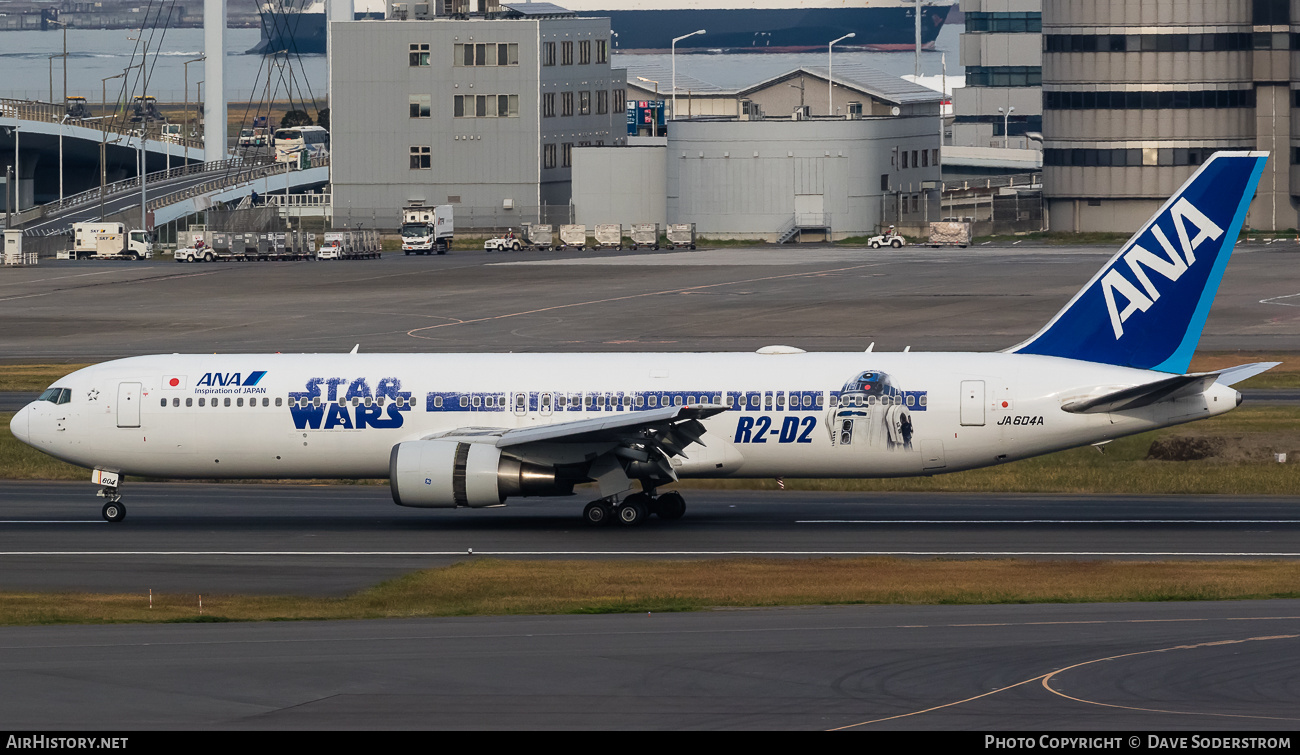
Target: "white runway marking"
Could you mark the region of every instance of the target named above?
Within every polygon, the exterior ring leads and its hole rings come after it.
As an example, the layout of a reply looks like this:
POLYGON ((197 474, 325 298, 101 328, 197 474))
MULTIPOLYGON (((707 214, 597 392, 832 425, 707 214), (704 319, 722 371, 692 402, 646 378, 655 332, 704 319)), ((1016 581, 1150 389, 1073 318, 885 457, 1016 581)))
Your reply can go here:
POLYGON ((0 556, 271 556, 296 557, 300 556, 367 557, 381 556, 404 557, 499 556, 977 556, 1000 557, 1023 556, 1116 557, 1196 557, 1291 558, 1300 557, 1300 552, 1257 552, 1093 551, 863 551, 837 550, 767 550, 671 551, 650 550, 644 551, 498 551, 477 549, 473 554, 467 553, 468 548, 454 551, 0 551, 0 556))
POLYGON ((1052 519, 999 520, 978 519, 980 520, 797 520, 796 524, 990 524, 1171 524, 1300 524, 1300 520, 1258 519, 1247 520, 1233 519, 1094 519, 1072 520, 1052 519))
POLYGON ((79 524, 83 523, 100 524, 108 524, 105 520, 100 519, 98 520, 0 520, 0 524, 79 524))

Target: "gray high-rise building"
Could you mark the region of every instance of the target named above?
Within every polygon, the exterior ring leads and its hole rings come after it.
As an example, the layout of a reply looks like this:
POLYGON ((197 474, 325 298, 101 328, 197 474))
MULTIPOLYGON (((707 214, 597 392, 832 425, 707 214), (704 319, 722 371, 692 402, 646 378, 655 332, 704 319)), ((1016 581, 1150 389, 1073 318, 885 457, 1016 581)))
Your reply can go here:
POLYGON ((961 8, 965 15, 965 30, 961 37, 960 62, 965 68, 965 85, 953 91, 953 145, 967 147, 1040 148, 1040 142, 1027 138, 1026 134, 1042 131, 1042 73, 1041 0, 962 0, 961 8))
POLYGON ((1296 227, 1300 178, 1292 169, 1296 139, 1292 132, 1292 108, 1296 105, 1300 57, 1290 23, 1300 19, 1300 0, 1043 0, 1043 86, 1044 180, 1052 231, 1136 230, 1213 152, 1221 150, 1263 150, 1272 154, 1246 221, 1252 228, 1281 229, 1296 227))
POLYGON ((331 77, 333 205, 337 225, 396 226, 402 206, 417 202, 427 205, 454 204, 457 227, 506 227, 528 222, 567 222, 571 190, 572 151, 575 147, 620 144, 626 142, 625 72, 610 67, 611 33, 608 18, 581 18, 553 5, 542 3, 484 16, 430 17, 406 20, 391 11, 389 20, 334 23, 331 77))

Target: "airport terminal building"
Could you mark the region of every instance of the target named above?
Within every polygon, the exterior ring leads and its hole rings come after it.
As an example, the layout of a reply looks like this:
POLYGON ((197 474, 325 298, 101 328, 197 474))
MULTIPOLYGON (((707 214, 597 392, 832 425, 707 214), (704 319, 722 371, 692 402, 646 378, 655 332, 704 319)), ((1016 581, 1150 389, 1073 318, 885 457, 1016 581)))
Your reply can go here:
POLYGON ((573 151, 580 146, 621 144, 626 140, 624 71, 610 68, 611 34, 608 18, 583 18, 548 3, 522 3, 486 17, 428 17, 334 23, 331 70, 333 204, 338 226, 393 227, 401 208, 412 203, 455 205, 457 226, 483 228, 517 226, 525 222, 568 222, 573 151))
POLYGON ((1193 3, 1176 0, 1098 0, 1094 2, 1044 2, 1042 15, 1043 39, 1044 184, 1053 231, 1135 230, 1214 152, 1222 150, 1265 150, 1271 154, 1245 224, 1254 229, 1296 228, 1300 175, 1293 166, 1300 139, 1292 121, 1300 102, 1300 34, 1293 33, 1293 23, 1300 20, 1300 3, 1289 0, 1209 0, 1193 3))

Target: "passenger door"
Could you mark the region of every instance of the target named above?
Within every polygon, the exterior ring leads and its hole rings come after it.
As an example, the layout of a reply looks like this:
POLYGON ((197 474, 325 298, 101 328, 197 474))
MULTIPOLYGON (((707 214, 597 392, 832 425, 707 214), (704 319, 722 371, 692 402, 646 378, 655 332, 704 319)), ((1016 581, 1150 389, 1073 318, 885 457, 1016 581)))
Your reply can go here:
POLYGON ((117 399, 117 427, 122 428, 136 428, 140 427, 141 382, 124 382, 119 384, 117 399))
POLYGON ((983 426, 985 422, 985 383, 981 380, 970 380, 961 382, 960 415, 960 425, 965 426, 983 426))

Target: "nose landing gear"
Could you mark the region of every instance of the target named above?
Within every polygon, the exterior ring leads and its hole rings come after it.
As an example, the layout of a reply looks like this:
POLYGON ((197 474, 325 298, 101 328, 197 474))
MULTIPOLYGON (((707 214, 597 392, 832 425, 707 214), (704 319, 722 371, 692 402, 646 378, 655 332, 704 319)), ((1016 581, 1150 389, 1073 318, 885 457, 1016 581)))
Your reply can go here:
POLYGON ((122 498, 115 487, 106 487, 98 491, 97 495, 107 500, 101 512, 104 519, 109 522, 120 522, 125 518, 126 512, 125 506, 120 502, 122 498))
POLYGON ((667 521, 673 521, 679 519, 684 515, 686 508, 685 500, 681 494, 674 491, 656 497, 652 491, 629 495, 620 501, 604 499, 589 503, 584 510, 583 518, 590 526, 603 525, 615 521, 624 526, 640 526, 652 513, 667 521))

